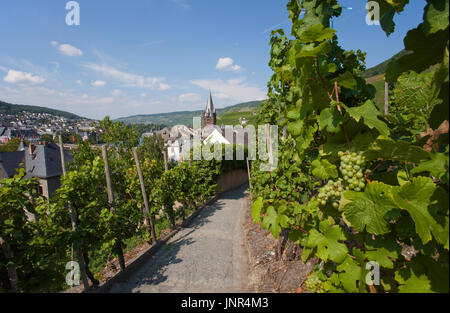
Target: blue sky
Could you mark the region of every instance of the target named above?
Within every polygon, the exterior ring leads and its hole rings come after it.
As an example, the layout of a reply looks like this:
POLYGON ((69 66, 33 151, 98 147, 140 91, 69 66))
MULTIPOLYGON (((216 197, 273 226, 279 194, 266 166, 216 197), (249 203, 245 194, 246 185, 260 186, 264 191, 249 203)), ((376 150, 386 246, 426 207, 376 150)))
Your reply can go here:
MULTIPOLYGON (((211 89, 216 107, 223 107, 246 101, 264 99, 271 71, 268 66, 270 30, 276 28, 290 29, 286 6, 287 0, 105 0, 78 0, 80 7, 80 26, 66 25, 66 0, 0 0, 0 100, 13 103, 44 106, 68 111, 90 118, 101 119, 106 115, 116 118, 130 115, 201 109, 205 106, 209 89, 211 89)), ((378 64, 401 50, 406 32, 420 23, 425 0, 412 0, 401 15, 396 16, 397 30, 388 39, 379 26, 368 26, 365 22, 365 0, 340 0, 341 5, 349 7, 334 23, 341 45, 346 49, 360 49, 367 52, 367 67, 378 64)))

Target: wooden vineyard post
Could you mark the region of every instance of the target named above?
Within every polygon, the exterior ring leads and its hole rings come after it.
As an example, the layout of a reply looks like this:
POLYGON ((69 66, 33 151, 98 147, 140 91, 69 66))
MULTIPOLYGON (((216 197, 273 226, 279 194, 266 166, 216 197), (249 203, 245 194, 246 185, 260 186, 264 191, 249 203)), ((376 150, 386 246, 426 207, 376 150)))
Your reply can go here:
MULTIPOLYGON (((80 274, 83 284, 84 289, 85 291, 89 289, 89 285, 87 277, 84 259, 83 254, 81 248, 78 248, 76 252, 77 253, 77 257, 80 268, 80 274)), ((66 174, 65 161, 64 148, 63 144, 62 137, 63 136, 59 135, 59 141, 61 160, 61 164, 63 175, 64 177, 66 174)), ((69 201, 69 208, 71 220, 72 227, 72 231, 76 231, 76 221, 73 209, 71 204, 69 201)), ((73 243, 72 245, 72 254, 73 252, 73 243)), ((73 260, 73 255, 72 257, 72 262, 73 260)))
MULTIPOLYGON (((106 145, 102 145, 102 154, 104 162, 105 172, 107 187, 108 201, 110 206, 110 210, 114 212, 116 211, 114 205, 114 198, 113 194, 111 178, 110 174, 109 165, 107 154, 107 149, 106 145)), ((122 249, 122 245, 121 241, 118 237, 116 241, 115 247, 114 247, 118 255, 119 265, 120 263, 121 270, 125 270, 125 262, 122 249)))
POLYGON ((388 82, 385 82, 385 101, 384 110, 384 114, 386 117, 389 113, 389 86, 388 82))
POLYGON ((167 173, 168 169, 168 160, 167 149, 165 146, 163 152, 164 162, 165 170, 167 173))
POLYGON ((134 159, 135 157, 136 166, 139 177, 142 194, 144 201, 144 208, 143 208, 145 220, 146 220, 147 226, 152 237, 152 244, 156 244, 157 240, 156 239, 156 235, 154 225, 154 220, 153 216, 149 213, 150 211, 148 201, 148 199, 145 187, 144 180, 136 147, 133 148, 134 159))

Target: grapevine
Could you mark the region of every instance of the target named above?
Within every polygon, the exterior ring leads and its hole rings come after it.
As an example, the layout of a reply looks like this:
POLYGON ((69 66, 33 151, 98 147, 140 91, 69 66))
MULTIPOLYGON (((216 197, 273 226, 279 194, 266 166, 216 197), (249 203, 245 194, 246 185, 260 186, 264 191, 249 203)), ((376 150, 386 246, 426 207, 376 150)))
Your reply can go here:
MULTIPOLYGON (((432 146, 423 134, 430 134, 448 121, 449 51, 448 30, 448 1, 427 0, 422 23, 416 28, 409 31, 405 39, 405 49, 412 52, 389 63, 385 78, 392 87, 390 113, 386 116, 373 104, 374 88, 359 76, 364 69, 365 54, 360 51, 345 51, 338 44, 338 39, 330 25, 330 18, 339 17, 342 10, 337 0, 290 0, 287 7, 292 24, 291 38, 281 30, 272 31, 270 66, 274 73, 268 85, 268 101, 259 109, 258 123, 278 123, 280 131, 279 166, 270 173, 259 171, 259 160, 252 163, 252 216, 255 222, 270 230, 274 237, 301 247, 303 262, 315 257, 319 262, 304 283, 310 292, 448 292, 449 210, 448 199, 449 177, 449 155, 448 134, 436 134, 432 146), (378 285, 366 285, 367 264, 378 263, 382 274, 378 285), (405 248, 416 251, 414 257, 405 253, 405 248), (429 44, 434 47, 430 51, 423 48, 429 44)), ((408 1, 381 1, 381 27, 388 35, 396 30, 392 15, 402 12, 408 1)))

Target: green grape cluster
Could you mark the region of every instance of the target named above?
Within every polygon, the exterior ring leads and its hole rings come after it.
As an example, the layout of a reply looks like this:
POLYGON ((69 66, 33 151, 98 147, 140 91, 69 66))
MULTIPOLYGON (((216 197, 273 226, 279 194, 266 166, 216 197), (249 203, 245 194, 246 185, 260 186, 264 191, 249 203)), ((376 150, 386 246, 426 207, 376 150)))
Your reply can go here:
POLYGON ((308 291, 315 293, 325 293, 324 282, 320 280, 315 277, 310 276, 305 282, 305 286, 308 291))
POLYGON ((329 180, 328 183, 319 190, 318 199, 321 205, 326 205, 327 201, 331 201, 334 208, 338 208, 339 206, 339 202, 345 189, 342 183, 343 182, 341 178, 340 177, 338 181, 329 180))
POLYGON ((340 170, 346 184, 345 190, 353 190, 358 192, 364 189, 365 187, 364 171, 368 172, 370 170, 365 170, 366 159, 362 154, 362 152, 357 153, 355 152, 344 152, 340 151, 338 154, 341 159, 340 170))

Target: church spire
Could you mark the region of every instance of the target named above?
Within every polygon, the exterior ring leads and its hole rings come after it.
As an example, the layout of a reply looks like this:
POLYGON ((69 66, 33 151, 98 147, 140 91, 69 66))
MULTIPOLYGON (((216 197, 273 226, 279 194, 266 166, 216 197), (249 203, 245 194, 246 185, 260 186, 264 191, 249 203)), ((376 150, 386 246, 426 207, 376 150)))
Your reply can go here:
POLYGON ((215 113, 215 109, 213 103, 211 91, 210 91, 206 108, 205 112, 205 116, 212 117, 215 113))
POLYGON ((207 103, 206 108, 203 115, 203 126, 210 125, 215 125, 216 123, 216 111, 213 104, 212 96, 211 91, 210 91, 207 103))

